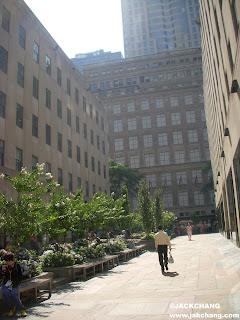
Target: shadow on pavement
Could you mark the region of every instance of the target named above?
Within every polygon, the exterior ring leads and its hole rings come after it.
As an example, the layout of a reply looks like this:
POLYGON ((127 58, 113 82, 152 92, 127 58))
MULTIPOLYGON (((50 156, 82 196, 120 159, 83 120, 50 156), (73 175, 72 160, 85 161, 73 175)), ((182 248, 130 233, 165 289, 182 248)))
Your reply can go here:
POLYGON ((179 273, 177 272, 166 272, 162 275, 170 277, 175 277, 179 275, 179 273))

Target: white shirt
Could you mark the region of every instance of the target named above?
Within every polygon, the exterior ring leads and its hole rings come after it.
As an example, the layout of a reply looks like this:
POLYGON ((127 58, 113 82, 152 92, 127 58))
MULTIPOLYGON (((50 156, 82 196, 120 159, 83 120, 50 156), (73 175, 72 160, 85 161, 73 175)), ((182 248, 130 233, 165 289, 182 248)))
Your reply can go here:
POLYGON ((171 250, 171 245, 169 237, 167 234, 167 233, 162 230, 160 230, 155 236, 155 244, 156 250, 158 249, 158 245, 168 245, 171 250))

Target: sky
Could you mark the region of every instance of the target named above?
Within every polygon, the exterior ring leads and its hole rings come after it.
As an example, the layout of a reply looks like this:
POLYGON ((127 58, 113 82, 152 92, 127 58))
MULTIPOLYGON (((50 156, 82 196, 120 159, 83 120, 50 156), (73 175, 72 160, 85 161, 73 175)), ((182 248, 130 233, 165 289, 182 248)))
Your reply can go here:
POLYGON ((33 12, 69 58, 73 58, 78 53, 86 53, 102 49, 105 51, 110 51, 114 52, 121 51, 124 56, 121 8, 121 0, 24 0, 33 12))

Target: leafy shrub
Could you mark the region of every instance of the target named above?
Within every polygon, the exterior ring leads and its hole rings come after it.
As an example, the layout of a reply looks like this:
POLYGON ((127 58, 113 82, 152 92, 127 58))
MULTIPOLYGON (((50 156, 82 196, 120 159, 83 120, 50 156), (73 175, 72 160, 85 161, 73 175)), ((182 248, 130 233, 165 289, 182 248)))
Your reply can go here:
POLYGON ((41 274, 42 270, 42 263, 39 261, 35 261, 31 259, 29 260, 19 260, 19 263, 21 266, 24 278, 34 277, 40 274, 41 274))
POLYGON ((144 240, 150 240, 154 239, 155 235, 154 233, 150 233, 150 234, 147 235, 147 234, 142 235, 141 239, 144 240))
POLYGON ((44 267, 55 267, 70 266, 74 265, 75 261, 75 260, 72 254, 65 253, 61 252, 55 252, 51 250, 48 250, 44 252, 42 256, 39 257, 39 259, 42 263, 44 267))
POLYGON ((108 243, 104 243, 100 245, 104 248, 104 249, 106 253, 110 254, 118 252, 123 251, 127 246, 124 242, 123 240, 113 240, 113 242, 108 243))

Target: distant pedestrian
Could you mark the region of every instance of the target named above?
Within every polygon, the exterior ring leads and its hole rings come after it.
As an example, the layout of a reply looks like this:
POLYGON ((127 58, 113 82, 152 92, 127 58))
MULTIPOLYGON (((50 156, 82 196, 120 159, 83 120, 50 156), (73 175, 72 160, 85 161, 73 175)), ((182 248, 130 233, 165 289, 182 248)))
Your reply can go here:
POLYGON ((164 265, 167 271, 168 269, 168 248, 167 248, 168 246, 171 252, 171 245, 169 237, 166 232, 163 231, 163 229, 162 225, 159 225, 158 228, 159 232, 155 235, 155 246, 157 253, 158 251, 159 258, 159 262, 161 266, 162 273, 164 273, 165 269, 164 268, 164 265))
POLYGON ((192 225, 191 227, 190 223, 188 223, 187 228, 186 226, 188 236, 188 240, 190 241, 192 236, 192 225))

